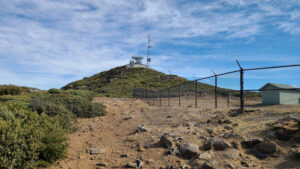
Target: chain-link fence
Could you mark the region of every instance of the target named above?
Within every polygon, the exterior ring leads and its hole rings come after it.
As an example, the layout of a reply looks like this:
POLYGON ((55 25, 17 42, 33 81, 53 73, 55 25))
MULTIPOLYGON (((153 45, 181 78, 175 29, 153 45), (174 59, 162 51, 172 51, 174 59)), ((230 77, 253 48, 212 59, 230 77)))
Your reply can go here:
POLYGON ((243 111, 245 106, 248 107, 277 104, 296 104, 300 105, 300 87, 299 89, 300 82, 298 76, 300 72, 300 64, 266 67, 244 69, 240 66, 239 62, 237 62, 240 68, 239 70, 214 75, 198 79, 160 90, 134 89, 133 96, 143 100, 150 105, 154 106, 169 107, 183 107, 216 108, 239 108, 243 111))

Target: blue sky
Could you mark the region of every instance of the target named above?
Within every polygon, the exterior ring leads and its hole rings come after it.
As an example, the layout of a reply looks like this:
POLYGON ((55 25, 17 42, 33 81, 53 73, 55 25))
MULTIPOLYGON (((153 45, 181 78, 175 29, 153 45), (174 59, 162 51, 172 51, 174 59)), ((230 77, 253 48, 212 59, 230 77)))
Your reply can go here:
MULTIPOLYGON (((286 64, 300 64, 300 0, 283 0, 215 0, 201 0, 197 1, 187 0, 128 0, 124 1, 116 0, 0 0, 0 84, 14 84, 42 88, 40 89, 59 88, 72 81, 118 66, 127 64, 133 55, 146 55, 147 36, 150 32, 152 36, 152 68, 166 73, 170 70, 176 74, 192 79, 193 76, 198 78, 212 74, 211 69, 218 73, 234 70, 238 68, 234 59, 238 59, 245 68, 286 64)), ((293 70, 286 69, 282 71, 260 72, 245 74, 247 81, 247 88, 258 88, 268 81, 296 85, 300 86, 298 78, 299 69, 293 70)), ((220 86, 235 88, 238 82, 234 77, 220 78, 220 86)))

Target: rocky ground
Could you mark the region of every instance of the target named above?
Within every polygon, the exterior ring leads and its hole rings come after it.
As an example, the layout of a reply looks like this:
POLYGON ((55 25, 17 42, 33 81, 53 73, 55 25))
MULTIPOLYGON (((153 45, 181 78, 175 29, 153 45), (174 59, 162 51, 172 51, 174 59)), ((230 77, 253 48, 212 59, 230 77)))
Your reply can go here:
POLYGON ((226 109, 210 109, 180 108, 150 107, 140 100, 128 99, 104 98, 96 98, 94 102, 100 102, 106 105, 108 109, 108 115, 91 119, 78 119, 79 123, 80 129, 69 136, 69 142, 70 146, 67 158, 57 162, 49 168, 83 169, 110 168, 160 168, 164 169, 181 168, 226 169, 255 168, 300 168, 300 107, 296 106, 272 106, 260 108, 254 108, 243 113, 234 110, 226 109))

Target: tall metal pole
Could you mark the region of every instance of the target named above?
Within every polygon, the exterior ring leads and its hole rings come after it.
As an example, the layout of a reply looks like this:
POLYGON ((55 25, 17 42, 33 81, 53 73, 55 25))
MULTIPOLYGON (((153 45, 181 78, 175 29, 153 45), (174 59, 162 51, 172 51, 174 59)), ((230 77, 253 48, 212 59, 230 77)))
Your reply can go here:
POLYGON ((244 111, 244 70, 241 66, 238 60, 236 60, 237 63, 240 69, 240 108, 243 113, 244 111))
POLYGON ((229 108, 230 104, 230 95, 231 95, 229 91, 227 94, 227 108, 229 108))
POLYGON ((215 108, 218 108, 217 93, 217 86, 218 88, 217 79, 217 75, 215 75, 215 108))
POLYGON ((153 105, 154 106, 155 101, 154 92, 155 91, 152 91, 152 95, 153 105))
POLYGON ((170 88, 168 88, 168 107, 170 107, 170 88))
POLYGON ((148 90, 147 91, 147 100, 149 106, 150 104, 150 94, 148 90))
POLYGON ((159 91, 160 99, 160 108, 162 106, 161 103, 161 96, 162 98, 161 94, 161 90, 159 91))
POLYGON ((179 85, 179 108, 181 105, 181 85, 179 85))
POLYGON ((197 108, 197 99, 198 95, 197 97, 198 90, 197 92, 198 84, 196 79, 195 81, 195 108, 197 108))
POLYGON ((243 68, 241 68, 240 73, 240 108, 243 113, 244 110, 244 72, 243 68))

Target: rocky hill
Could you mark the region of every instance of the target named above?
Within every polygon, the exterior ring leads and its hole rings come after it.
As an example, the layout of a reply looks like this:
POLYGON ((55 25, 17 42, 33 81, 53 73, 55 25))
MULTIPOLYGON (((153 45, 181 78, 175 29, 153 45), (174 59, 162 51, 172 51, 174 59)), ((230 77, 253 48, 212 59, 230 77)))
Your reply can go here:
POLYGON ((174 86, 180 83, 189 81, 187 79, 173 75, 167 75, 161 72, 152 69, 140 68, 129 68, 122 66, 111 69, 107 71, 101 72, 90 77, 86 77, 80 80, 70 83, 61 89, 84 89, 96 92, 104 96, 113 97, 132 97, 132 92, 134 88, 144 88, 153 90, 166 88, 170 86, 174 86))

